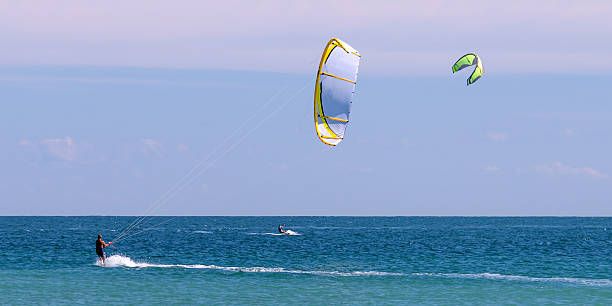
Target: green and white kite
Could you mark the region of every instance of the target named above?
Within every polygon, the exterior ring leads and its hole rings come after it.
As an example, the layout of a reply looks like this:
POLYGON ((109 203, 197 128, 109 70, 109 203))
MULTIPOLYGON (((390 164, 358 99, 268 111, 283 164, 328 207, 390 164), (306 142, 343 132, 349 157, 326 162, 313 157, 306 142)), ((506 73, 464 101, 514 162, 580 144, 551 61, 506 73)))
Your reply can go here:
POLYGON ((472 53, 468 53, 460 58, 460 59, 456 61, 452 68, 453 69, 453 73, 463 69, 469 66, 476 65, 475 69, 467 80, 467 85, 472 84, 482 77, 484 70, 482 63, 478 55, 472 53))

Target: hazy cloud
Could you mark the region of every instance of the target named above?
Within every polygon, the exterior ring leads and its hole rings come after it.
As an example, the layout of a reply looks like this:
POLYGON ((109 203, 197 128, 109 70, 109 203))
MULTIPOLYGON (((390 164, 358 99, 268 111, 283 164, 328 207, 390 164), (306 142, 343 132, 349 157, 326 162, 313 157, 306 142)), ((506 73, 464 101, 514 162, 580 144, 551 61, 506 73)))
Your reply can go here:
POLYGON ((501 169, 496 166, 492 165, 494 166, 487 166, 485 169, 485 171, 490 172, 497 172, 501 170, 501 169))
POLYGON ((357 168, 357 172, 363 174, 373 174, 374 172, 374 168, 370 167, 364 167, 360 168, 357 168))
POLYGON ((189 147, 187 145, 183 144, 179 144, 176 148, 178 152, 184 152, 189 150, 189 147))
POLYGON ((78 142, 69 136, 62 138, 50 138, 39 140, 34 140, 24 139, 19 141, 17 145, 22 151, 24 157, 32 161, 38 161, 42 160, 53 161, 78 162, 85 162, 94 161, 93 154, 93 146, 85 142, 78 142))
POLYGON ((50 154, 61 160, 70 161, 74 161, 77 156, 77 149, 75 143, 71 137, 66 136, 65 138, 58 138, 46 139, 42 140, 42 143, 50 154))
POLYGON ((600 179, 608 179, 610 176, 590 167, 576 167, 565 165, 560 162, 555 162, 549 165, 541 165, 535 167, 536 172, 543 174, 552 175, 573 175, 586 176, 595 178, 600 179))
POLYGON ((523 72, 605 72, 612 69, 612 58, 608 55, 612 42, 601 37, 612 37, 609 17, 612 13, 612 3, 608 1, 566 1, 546 0, 536 1, 517 0, 512 2, 490 1, 374 1, 324 0, 302 1, 207 1, 185 0, 179 5, 166 1, 110 1, 87 2, 74 0, 52 1, 26 1, 0 1, 0 31, 4 44, 12 46, 1 51, 0 64, 21 65, 121 66, 172 67, 282 71, 307 73, 312 71, 327 39, 336 36, 349 42, 363 54, 363 63, 370 73, 419 74, 448 74, 449 65, 459 56, 468 51, 478 52, 492 73, 523 72), (477 39, 466 39, 465 29, 469 29, 469 36, 477 39))
POLYGON ((570 137, 575 135, 576 134, 574 130, 567 128, 563 130, 563 135, 570 137))
POLYGON ((503 133, 492 132, 488 132, 487 134, 488 138, 494 141, 503 141, 507 139, 507 135, 503 133))
POLYGON ((148 156, 158 156, 158 157, 163 155, 163 147, 161 143, 153 139, 149 138, 143 138, 138 140, 141 148, 141 152, 148 156))

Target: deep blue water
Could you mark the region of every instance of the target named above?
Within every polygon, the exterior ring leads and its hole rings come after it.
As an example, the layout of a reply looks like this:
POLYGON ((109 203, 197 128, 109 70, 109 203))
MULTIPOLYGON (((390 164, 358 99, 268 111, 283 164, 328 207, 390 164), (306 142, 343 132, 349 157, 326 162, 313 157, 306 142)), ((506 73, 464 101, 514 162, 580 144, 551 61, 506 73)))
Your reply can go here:
POLYGON ((467 303, 490 304, 612 304, 612 218, 579 218, 411 217, 176 217, 157 217, 128 233, 131 237, 116 242, 116 248, 109 248, 106 266, 96 264, 95 241, 99 232, 107 242, 117 237, 135 217, 0 217, 0 303, 17 304, 131 303, 142 304, 212 303, 251 304, 460 304, 467 303), (293 236, 266 235, 275 232, 278 223, 286 223, 288 228, 300 234, 293 236), (168 222, 146 230, 164 221, 168 222))

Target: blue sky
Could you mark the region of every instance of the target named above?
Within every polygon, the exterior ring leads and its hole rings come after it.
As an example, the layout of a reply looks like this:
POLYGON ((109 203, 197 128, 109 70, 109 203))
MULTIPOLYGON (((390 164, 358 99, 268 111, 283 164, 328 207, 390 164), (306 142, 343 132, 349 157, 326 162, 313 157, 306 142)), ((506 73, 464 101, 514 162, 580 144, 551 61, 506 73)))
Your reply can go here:
POLYGON ((217 146, 237 146, 226 154, 215 156, 215 164, 153 212, 166 215, 577 215, 608 216, 612 214, 612 147, 609 142, 612 129, 612 107, 608 93, 612 78, 611 42, 600 37, 610 37, 612 26, 606 17, 612 6, 604 2, 558 3, 532 7, 520 1, 509 7, 488 2, 469 2, 466 8, 434 1, 414 11, 410 2, 386 2, 381 5, 336 1, 313 22, 309 18, 317 3, 262 1, 237 10, 231 4, 210 4, 186 1, 179 9, 157 1, 145 6, 125 4, 115 11, 110 4, 94 8, 66 0, 64 7, 26 2, 1 10, 0 31, 9 46, 0 50, 0 169, 1 215, 140 215, 217 146), (334 35, 349 42, 363 55, 350 124, 344 141, 337 148, 326 147, 316 139, 312 116, 312 90, 318 57, 328 39, 334 35), (485 76, 470 88, 465 86, 466 73, 450 74, 450 65, 468 51, 478 51, 485 65, 485 76), (284 14, 279 14, 274 5, 283 6, 284 14), (227 143, 223 141, 241 126, 227 143))

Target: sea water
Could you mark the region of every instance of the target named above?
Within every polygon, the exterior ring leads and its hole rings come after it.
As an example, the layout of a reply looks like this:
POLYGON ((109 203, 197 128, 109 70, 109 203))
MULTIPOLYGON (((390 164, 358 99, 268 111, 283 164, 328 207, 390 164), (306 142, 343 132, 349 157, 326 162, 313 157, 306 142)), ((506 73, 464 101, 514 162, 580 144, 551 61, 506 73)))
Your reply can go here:
POLYGON ((216 304, 450 304, 595 304, 612 305, 612 218, 557 218, 553 217, 507 218, 481 217, 175 217, 156 217, 128 232, 129 236, 107 249, 108 259, 104 264, 96 259, 95 242, 98 232, 109 242, 137 218, 131 217, 0 217, 0 304, 216 304), (271 235, 283 223, 297 235, 271 235))

